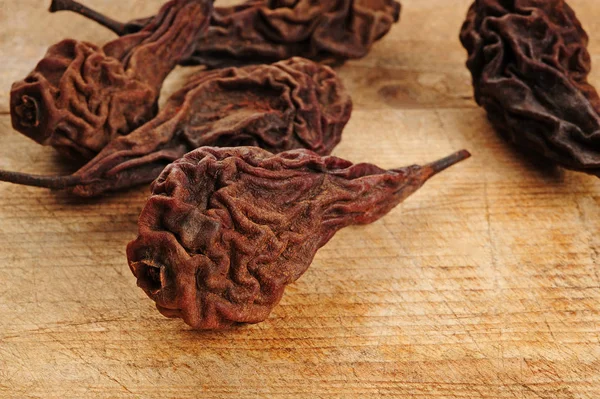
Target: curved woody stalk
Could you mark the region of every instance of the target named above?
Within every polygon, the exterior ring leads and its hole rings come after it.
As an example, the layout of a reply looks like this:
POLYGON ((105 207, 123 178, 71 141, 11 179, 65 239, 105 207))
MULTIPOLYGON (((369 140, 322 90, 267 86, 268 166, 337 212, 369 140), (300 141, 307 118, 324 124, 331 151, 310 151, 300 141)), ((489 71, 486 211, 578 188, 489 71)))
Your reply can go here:
POLYGON ((101 48, 89 43, 67 39, 49 48, 45 56, 25 79, 12 85, 10 100, 12 123, 15 129, 39 143, 52 146, 65 156, 78 160, 89 160, 101 151, 111 139, 122 135, 126 135, 154 117, 158 110, 157 101, 163 81, 174 67, 183 59, 189 57, 194 48, 195 38, 207 29, 212 11, 212 0, 172 0, 164 5, 156 16, 150 19, 143 29, 108 43, 101 48))
POLYGON ((588 38, 573 10, 562 0, 478 0, 471 6, 459 37, 469 54, 467 65, 472 74, 476 101, 485 108, 492 124, 506 139, 528 152, 540 155, 550 161, 566 168, 598 175, 600 170, 600 99, 595 89, 586 81, 591 68, 591 59, 587 50, 588 38))

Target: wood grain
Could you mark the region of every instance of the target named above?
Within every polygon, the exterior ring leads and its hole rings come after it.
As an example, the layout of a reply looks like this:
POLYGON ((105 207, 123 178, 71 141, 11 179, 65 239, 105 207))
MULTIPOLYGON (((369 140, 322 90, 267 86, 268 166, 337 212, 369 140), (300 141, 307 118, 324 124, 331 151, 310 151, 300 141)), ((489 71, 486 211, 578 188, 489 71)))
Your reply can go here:
MULTIPOLYGON (((126 263, 124 247, 136 235, 136 220, 148 191, 144 187, 88 203, 39 189, 0 184, 0 398, 367 398, 600 398, 600 184, 596 178, 528 163, 493 133, 482 111, 473 102, 464 51, 456 38, 469 2, 465 0, 405 0, 401 23, 363 59, 350 62, 339 69, 354 97, 356 111, 335 154, 356 161, 370 161, 388 167, 428 161, 466 146, 475 157, 439 176, 382 220, 370 226, 344 229, 319 253, 309 271, 290 288, 267 322, 226 332, 199 333, 188 330, 181 322, 164 319, 136 285, 126 263)), ((10 129, 7 94, 12 81, 24 77, 51 44, 67 36, 101 43, 113 37, 110 33, 78 17, 66 14, 49 15, 40 0, 3 0, 0 9, 0 167, 30 172, 67 173, 50 149, 40 147, 10 129)), ((85 3, 120 18, 146 16, 157 9, 162 0, 129 1, 89 0, 85 3)), ((600 9, 594 0, 571 0, 590 35, 593 60, 600 64, 600 9)), ((174 90, 189 70, 179 68, 170 78, 164 93, 174 90)), ((591 80, 600 84, 599 67, 591 80)))

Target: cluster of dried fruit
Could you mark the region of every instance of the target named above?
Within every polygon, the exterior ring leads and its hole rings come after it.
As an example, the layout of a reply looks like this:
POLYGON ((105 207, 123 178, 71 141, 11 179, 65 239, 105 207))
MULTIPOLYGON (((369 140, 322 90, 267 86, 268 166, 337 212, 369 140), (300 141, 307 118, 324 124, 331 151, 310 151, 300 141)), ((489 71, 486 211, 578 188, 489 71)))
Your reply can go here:
POLYGON ((323 155, 329 154, 340 141, 342 131, 350 116, 352 104, 337 75, 329 68, 301 58, 294 58, 269 65, 252 66, 200 72, 193 76, 185 86, 171 97, 157 116, 128 135, 116 137, 105 146, 100 153, 72 175, 56 177, 38 176, 0 170, 0 180, 21 184, 58 189, 66 189, 73 194, 84 197, 96 196, 108 191, 118 190, 149 182, 155 179, 166 165, 194 149, 204 146, 225 146, 256 145, 276 153, 297 148, 306 148, 323 155))
POLYGON ((365 224, 377 220, 423 185, 431 176, 470 156, 465 150, 426 166, 413 166, 386 171, 370 164, 356 164, 328 155, 339 142, 352 108, 352 101, 332 68, 314 62, 329 57, 340 59, 360 57, 398 21, 400 5, 392 0, 343 0, 311 1, 251 0, 237 7, 213 9, 212 0, 171 0, 153 17, 120 24, 72 0, 53 0, 51 11, 72 10, 100 22, 122 36, 100 48, 89 43, 66 40, 52 47, 30 75, 11 88, 11 114, 14 128, 40 143, 50 145, 69 158, 88 162, 72 175, 52 177, 0 171, 0 181, 64 190, 84 198, 153 181, 153 193, 139 219, 139 237, 127 247, 129 264, 140 285, 166 316, 181 317, 194 328, 222 328, 237 323, 254 323, 264 320, 283 295, 284 287, 303 275, 317 251, 340 229, 351 224, 365 224), (197 73, 158 112, 157 101, 163 81, 176 64, 193 64, 209 67, 197 73), (218 66, 268 62, 278 62, 210 70, 218 66))

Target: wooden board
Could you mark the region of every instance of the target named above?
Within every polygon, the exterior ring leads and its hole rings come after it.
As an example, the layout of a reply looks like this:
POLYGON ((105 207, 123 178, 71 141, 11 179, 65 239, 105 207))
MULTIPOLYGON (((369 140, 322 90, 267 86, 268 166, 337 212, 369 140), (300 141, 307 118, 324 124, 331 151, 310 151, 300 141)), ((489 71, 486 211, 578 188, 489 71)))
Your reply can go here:
MULTIPOLYGON (((472 99, 469 74, 464 67, 465 53, 456 38, 469 0, 405 0, 401 23, 362 60, 350 62, 339 69, 352 93, 357 109, 335 154, 356 161, 370 161, 386 167, 429 161, 466 146, 475 157, 438 177, 382 220, 370 226, 344 229, 320 251, 308 272, 290 288, 267 322, 226 332, 191 332, 183 323, 162 318, 135 283, 125 259, 125 244, 136 236, 136 220, 148 191, 146 187, 86 203, 39 189, 0 184, 0 397, 5 398, 428 398, 598 398, 600 394, 600 182, 595 178, 561 170, 534 168, 497 137, 472 99)), ((109 32, 76 16, 46 14, 46 0, 1 0, 0 11, 0 168, 32 172, 66 173, 54 154, 11 130, 7 97, 11 82, 26 75, 51 44, 67 36, 101 43, 113 37, 109 32)), ((122 19, 152 14, 162 0, 86 0, 87 4, 122 19)), ((571 0, 591 36, 590 52, 600 66, 600 8, 595 0, 571 0)), ((172 91, 189 71, 180 69, 169 79, 165 92, 172 91)), ((592 75, 592 82, 600 83, 599 67, 592 75)))

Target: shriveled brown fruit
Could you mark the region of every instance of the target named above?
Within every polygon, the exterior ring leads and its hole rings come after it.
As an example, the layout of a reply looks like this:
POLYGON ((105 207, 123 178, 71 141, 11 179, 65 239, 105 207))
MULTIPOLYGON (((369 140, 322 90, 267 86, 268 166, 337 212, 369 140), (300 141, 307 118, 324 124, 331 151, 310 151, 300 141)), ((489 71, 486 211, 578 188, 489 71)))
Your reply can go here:
MULTIPOLYGON (((363 57, 367 54, 374 42, 382 38, 399 19, 401 5, 395 0, 248 0, 240 5, 229 7, 216 7, 213 19, 207 34, 198 38, 194 54, 183 62, 188 65, 205 65, 211 68, 249 63, 271 62, 297 56, 318 60, 326 58, 343 59, 363 57)), ((96 21, 121 35, 136 31, 144 27, 148 19, 135 20, 128 23, 120 23, 97 12, 73 0, 54 0, 51 8, 52 12, 66 10, 76 12, 96 21)))
POLYGON ((309 267, 317 250, 328 242, 339 229, 352 224, 368 224, 380 218, 418 189, 432 176, 469 156, 464 150, 425 166, 416 165, 386 171, 372 164, 355 164, 333 156, 324 157, 307 150, 294 150, 275 155, 255 147, 219 148, 204 147, 191 152, 167 167, 152 186, 152 194, 139 218, 139 236, 126 248, 129 265, 139 285, 155 303, 162 314, 169 317, 179 317, 195 329, 212 329, 225 328, 237 323, 257 323, 266 319, 283 295, 285 287, 299 278, 309 267))
POLYGON ((600 99, 595 89, 586 81, 592 65, 587 48, 588 38, 574 12, 564 0, 478 0, 471 6, 459 37, 469 54, 467 65, 472 74, 476 101, 487 110, 489 118, 495 129, 511 142, 528 153, 535 154, 563 167, 596 175, 600 174, 600 99))
POLYGON ((331 68, 300 58, 293 58, 270 65, 261 65, 200 72, 193 76, 186 85, 172 96, 158 116, 129 135, 114 138, 94 159, 70 176, 47 177, 0 171, 0 181, 58 189, 66 189, 72 194, 88 197, 149 182, 155 179, 166 165, 194 149, 203 146, 226 146, 253 145, 265 148, 272 152, 280 152, 297 148, 305 148, 327 155, 339 143, 344 126, 350 118, 352 103, 339 78, 331 68))
POLYGON ((105 45, 101 48, 93 44, 67 39, 49 48, 45 56, 25 79, 12 85, 10 103, 13 128, 41 144, 53 146, 63 155, 76 160, 89 160, 101 151, 113 138, 128 134, 155 116, 158 110, 157 101, 164 79, 177 64, 192 53, 195 41, 208 26, 212 9, 212 0, 172 0, 164 5, 156 16, 150 19, 143 29, 136 33, 124 36, 105 45))

